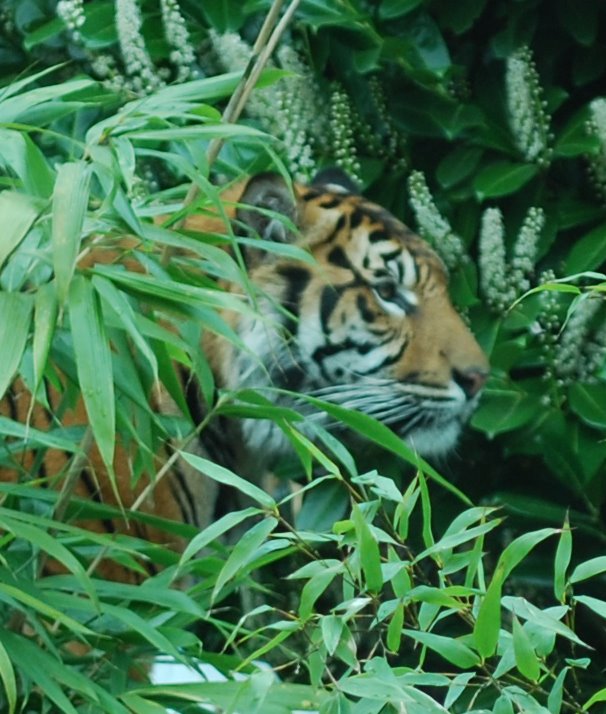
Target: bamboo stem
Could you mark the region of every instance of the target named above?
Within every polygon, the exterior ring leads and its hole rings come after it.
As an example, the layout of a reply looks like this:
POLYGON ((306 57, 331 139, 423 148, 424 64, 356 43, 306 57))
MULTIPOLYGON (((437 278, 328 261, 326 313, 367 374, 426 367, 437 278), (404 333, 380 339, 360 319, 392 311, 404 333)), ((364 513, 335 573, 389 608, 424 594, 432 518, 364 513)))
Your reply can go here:
MULTIPOLYGON (((284 0, 275 0, 265 20, 253 47, 252 54, 238 86, 232 95, 223 113, 221 121, 225 123, 235 123, 239 118, 247 101, 270 57, 299 5, 301 0, 293 0, 280 21, 275 25, 284 0)), ((207 158, 209 166, 214 163, 225 141, 223 138, 217 137, 210 143, 207 153, 207 158)), ((184 208, 191 205, 199 195, 199 186, 193 181, 189 188, 183 203, 184 208)), ((174 224, 174 229, 178 230, 184 224, 184 218, 174 224)))

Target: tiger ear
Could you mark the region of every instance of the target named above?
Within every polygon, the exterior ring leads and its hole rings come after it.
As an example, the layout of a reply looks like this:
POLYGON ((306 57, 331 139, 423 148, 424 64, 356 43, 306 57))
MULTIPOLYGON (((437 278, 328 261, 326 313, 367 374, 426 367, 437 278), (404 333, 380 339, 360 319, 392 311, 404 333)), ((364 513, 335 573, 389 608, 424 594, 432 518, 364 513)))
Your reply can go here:
POLYGON ((250 227, 258 235, 267 240, 287 243, 295 241, 295 233, 287 223, 296 224, 297 218, 297 203, 291 186, 287 184, 283 177, 276 173, 263 173, 249 179, 240 201, 243 206, 236 211, 236 220, 250 227), (287 221, 280 219, 284 217, 287 221))

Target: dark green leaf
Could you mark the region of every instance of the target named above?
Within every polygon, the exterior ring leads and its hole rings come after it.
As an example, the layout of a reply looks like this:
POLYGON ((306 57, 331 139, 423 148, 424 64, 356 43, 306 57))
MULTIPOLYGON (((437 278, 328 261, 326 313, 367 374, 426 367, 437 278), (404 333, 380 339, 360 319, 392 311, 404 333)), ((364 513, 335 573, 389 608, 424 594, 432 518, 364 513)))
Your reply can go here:
POLYGON ((516 429, 528 423, 537 416, 542 407, 536 398, 515 390, 495 389, 488 388, 484 392, 482 402, 472 418, 472 423, 474 427, 486 433, 492 438, 498 434, 516 429))
POLYGON ((585 271, 598 269, 606 260, 606 224, 601 224, 576 241, 570 252, 566 262, 566 273, 569 274, 579 273, 585 271))
POLYGON ((458 146, 441 161, 436 171, 436 177, 442 186, 447 189, 451 188, 470 176, 474 173, 481 158, 483 153, 481 149, 474 147, 458 146))
POLYGON ((382 0, 379 9, 379 15, 381 19, 386 20, 392 19, 406 15, 424 2, 424 0, 382 0))
POLYGON ((570 405, 573 411, 587 424, 598 429, 602 429, 606 428, 606 385, 602 384, 586 384, 577 382, 572 384, 569 388, 569 393, 570 405))
POLYGON ((538 172, 537 166, 526 164, 516 164, 506 161, 500 161, 492 164, 483 169, 476 177, 474 184, 474 188, 479 200, 509 195, 517 191, 527 184, 538 172))

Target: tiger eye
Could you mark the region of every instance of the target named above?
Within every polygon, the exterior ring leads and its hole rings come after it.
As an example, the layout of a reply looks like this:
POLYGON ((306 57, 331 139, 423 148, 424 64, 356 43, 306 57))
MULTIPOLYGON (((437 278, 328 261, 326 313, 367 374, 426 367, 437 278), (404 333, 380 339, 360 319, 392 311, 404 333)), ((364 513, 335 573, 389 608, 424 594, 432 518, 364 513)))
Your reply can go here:
POLYGON ((375 290, 381 299, 388 301, 393 301, 398 295, 398 286, 392 282, 384 283, 380 285, 375 287, 375 290))

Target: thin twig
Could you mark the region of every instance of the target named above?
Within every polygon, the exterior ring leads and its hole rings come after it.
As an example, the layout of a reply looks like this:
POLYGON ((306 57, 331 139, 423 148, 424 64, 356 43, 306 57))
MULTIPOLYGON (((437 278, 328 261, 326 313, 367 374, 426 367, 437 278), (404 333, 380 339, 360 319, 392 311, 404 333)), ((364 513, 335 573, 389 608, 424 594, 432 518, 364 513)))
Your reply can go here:
MULTIPOLYGON (((279 23, 275 26, 282 5, 284 0, 275 0, 266 18, 253 47, 251 56, 240 81, 229 101, 222 115, 221 123, 235 123, 239 118, 247 101, 270 57, 299 5, 301 0, 293 0, 287 9, 279 23)), ((209 144, 207 155, 207 163, 211 167, 225 142, 225 138, 217 137, 209 144)), ((192 182, 183 201, 183 208, 189 207, 198 197, 201 190, 196 182, 192 182)), ((165 246, 161 260, 161 264, 165 266, 174 252, 174 246, 165 246)), ((173 224, 173 229, 178 231, 186 221, 185 216, 173 224)))
MULTIPOLYGON (((159 482, 170 470, 176 461, 180 456, 180 451, 187 447, 190 442, 199 435, 208 424, 212 416, 212 409, 191 433, 185 437, 176 447, 172 455, 171 455, 129 508, 129 512, 137 512, 151 491, 156 487, 159 482)), ((97 568, 99 564, 106 556, 111 549, 111 545, 105 545, 97 554, 87 569, 87 574, 90 576, 97 568)))

